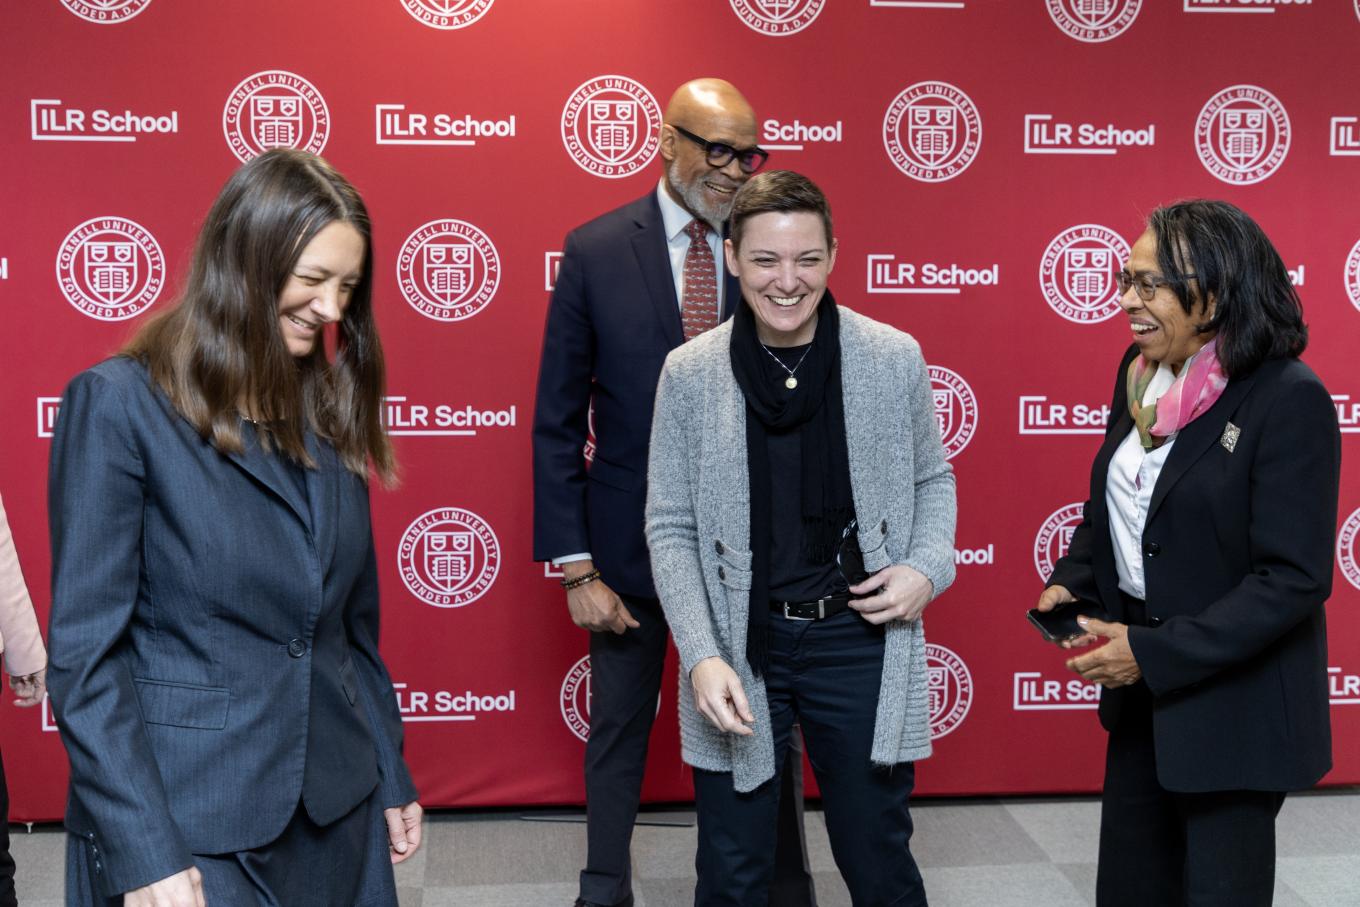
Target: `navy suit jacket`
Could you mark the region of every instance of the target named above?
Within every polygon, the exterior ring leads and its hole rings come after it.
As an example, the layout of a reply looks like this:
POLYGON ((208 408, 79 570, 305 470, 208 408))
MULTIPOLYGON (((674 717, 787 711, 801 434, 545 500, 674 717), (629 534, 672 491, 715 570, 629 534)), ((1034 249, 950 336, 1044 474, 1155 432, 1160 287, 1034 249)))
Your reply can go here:
MULTIPOLYGON (((534 493, 534 558, 542 560, 589 551, 605 582, 618 592, 635 596, 656 597, 643 529, 648 451, 656 388, 666 355, 685 340, 660 207, 656 191, 574 229, 566 238, 563 257, 547 315, 533 429, 534 493), (596 445, 593 462, 588 471, 582 455, 592 394, 596 445)), ((741 300, 737 280, 727 273, 720 258, 717 263, 725 275, 724 319, 741 300)))
MULTIPOLYGON (((1298 359, 1268 360, 1250 374, 1231 380, 1213 406, 1181 430, 1155 484, 1142 538, 1148 626, 1130 627, 1128 640, 1155 702, 1153 715, 1158 777, 1163 787, 1173 791, 1256 790, 1287 791, 1311 787, 1331 768, 1324 604, 1331 592, 1340 467, 1340 438, 1334 405, 1319 378, 1298 359)), ((1118 620, 1128 619, 1118 586, 1106 497, 1107 473, 1114 452, 1132 429, 1123 377, 1138 348, 1128 350, 1117 373, 1109 429, 1093 464, 1084 517, 1048 583, 1065 585, 1077 597, 1098 601, 1118 620)), ((1125 692, 1104 690, 1099 715, 1107 730, 1117 723, 1125 692)))
POLYGON ((378 652, 378 590, 366 482, 343 467, 331 446, 309 435, 308 446, 319 467, 305 471, 305 496, 286 465, 251 439, 242 455, 223 455, 197 434, 152 384, 143 364, 115 357, 77 376, 65 391, 53 444, 48 490, 53 559, 49 688, 71 769, 66 826, 94 846, 103 890, 112 897, 191 866, 193 853, 226 853, 259 847, 277 838, 302 803, 317 824, 334 822, 378 789, 385 807, 411 801, 416 794, 401 756, 401 723, 390 680, 378 652))

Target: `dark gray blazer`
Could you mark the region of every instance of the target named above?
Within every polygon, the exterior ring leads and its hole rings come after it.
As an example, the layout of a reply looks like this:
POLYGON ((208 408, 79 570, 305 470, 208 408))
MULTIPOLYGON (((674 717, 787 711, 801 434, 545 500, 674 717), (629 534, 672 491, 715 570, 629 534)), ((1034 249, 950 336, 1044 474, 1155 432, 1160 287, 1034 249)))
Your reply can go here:
POLYGON ((378 652, 378 589, 366 483, 341 465, 331 446, 309 435, 308 446, 320 468, 306 471, 306 495, 276 456, 264 453, 253 440, 243 454, 224 456, 197 434, 150 382, 146 368, 130 359, 115 357, 75 377, 63 397, 51 458, 49 504, 53 557, 49 689, 71 765, 67 828, 91 841, 108 895, 139 887, 189 867, 193 853, 226 853, 259 847, 277 838, 302 802, 312 819, 323 826, 341 817, 376 790, 386 807, 416 799, 401 753, 401 723, 390 680, 378 652))
MULTIPOLYGON (((643 597, 655 597, 643 528, 648 448, 657 381, 668 352, 685 342, 661 210, 655 186, 647 195, 576 228, 566 238, 562 263, 548 311, 539 374, 533 434, 534 492, 534 558, 541 561, 589 550, 604 579, 616 592, 643 597), (589 471, 582 457, 592 396, 597 447, 589 471)), ((735 278, 725 270, 725 319, 741 294, 735 278)))

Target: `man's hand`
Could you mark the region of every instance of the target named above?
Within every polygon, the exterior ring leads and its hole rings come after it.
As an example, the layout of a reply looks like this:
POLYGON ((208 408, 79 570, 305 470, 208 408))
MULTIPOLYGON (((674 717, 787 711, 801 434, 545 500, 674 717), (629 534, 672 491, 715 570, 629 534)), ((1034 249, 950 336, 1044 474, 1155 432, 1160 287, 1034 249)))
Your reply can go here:
MULTIPOLYGON (((577 626, 593 632, 609 631, 621 635, 628 629, 640 626, 617 595, 600 578, 567 591, 567 601, 572 620, 577 626)), ((562 565, 564 576, 569 580, 590 572, 594 569, 592 560, 571 561, 562 565)))
POLYGON ((20 707, 29 707, 41 704, 46 692, 45 678, 46 668, 32 674, 18 677, 11 676, 9 680, 10 686, 16 697, 14 704, 20 707))
POLYGON ((123 897, 123 907, 208 907, 204 894, 201 874, 197 868, 192 866, 187 869, 143 887, 126 892, 123 897))
POLYGON ((1088 638, 1104 638, 1110 640, 1106 644, 1089 653, 1070 659, 1066 663, 1067 667, 1089 681, 1112 689, 1133 684, 1141 678, 1141 671, 1131 650, 1127 637, 1128 628, 1125 624, 1114 622, 1107 623, 1093 618, 1079 617, 1078 622, 1088 633, 1088 638))
POLYGON ((850 594, 865 597, 851 600, 849 606, 860 613, 865 620, 873 624, 882 624, 894 619, 913 620, 919 618, 933 597, 933 584, 928 578, 910 566, 896 563, 879 571, 861 583, 849 587, 850 594))
POLYGON ((754 733, 750 726, 755 721, 740 681, 734 670, 721 657, 713 656, 702 660, 690 671, 696 706, 700 713, 720 730, 742 736, 749 736, 754 733))
MULTIPOLYGON (((1035 609, 1044 612, 1050 611, 1058 605, 1079 600, 1064 586, 1056 584, 1045 589, 1041 595, 1035 609)), ((1096 637, 1088 633, 1083 635, 1062 640, 1058 640, 1056 644, 1063 648, 1084 647, 1096 641, 1096 637)))
POLYGON ((422 838, 422 822, 423 810, 418 801, 412 801, 400 807, 384 809, 384 814, 389 836, 391 863, 395 865, 408 859, 414 855, 420 846, 422 838))

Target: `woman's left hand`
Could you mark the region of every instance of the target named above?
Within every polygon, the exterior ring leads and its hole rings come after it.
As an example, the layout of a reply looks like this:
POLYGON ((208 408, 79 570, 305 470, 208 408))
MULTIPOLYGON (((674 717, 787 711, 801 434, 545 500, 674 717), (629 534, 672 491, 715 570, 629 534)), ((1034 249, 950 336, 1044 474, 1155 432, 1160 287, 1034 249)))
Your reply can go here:
POLYGON ((923 574, 907 565, 897 564, 886 567, 861 583, 848 587, 852 595, 867 597, 850 600, 849 606, 860 613, 865 620, 874 624, 882 624, 894 619, 914 620, 920 617, 933 595, 933 583, 923 574))
POLYGON ((383 811, 388 830, 392 864, 398 864, 413 856, 421 845, 423 809, 417 801, 413 801, 400 807, 388 808, 383 811))
POLYGON ((1128 626, 1122 623, 1101 621, 1093 618, 1079 617, 1078 622, 1091 635, 1109 640, 1106 644, 1088 653, 1068 660, 1066 666, 1087 680, 1112 689, 1133 684, 1141 678, 1141 671, 1136 661, 1127 638, 1128 626))

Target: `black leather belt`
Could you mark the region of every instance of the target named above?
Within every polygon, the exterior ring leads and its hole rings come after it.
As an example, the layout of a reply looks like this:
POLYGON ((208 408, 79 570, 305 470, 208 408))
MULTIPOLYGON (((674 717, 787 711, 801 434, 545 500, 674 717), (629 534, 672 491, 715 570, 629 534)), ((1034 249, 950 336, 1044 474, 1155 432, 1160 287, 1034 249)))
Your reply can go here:
POLYGON ((848 593, 840 593, 811 601, 797 602, 771 601, 771 608, 775 613, 792 620, 818 620, 827 618, 846 610, 851 597, 848 593))

